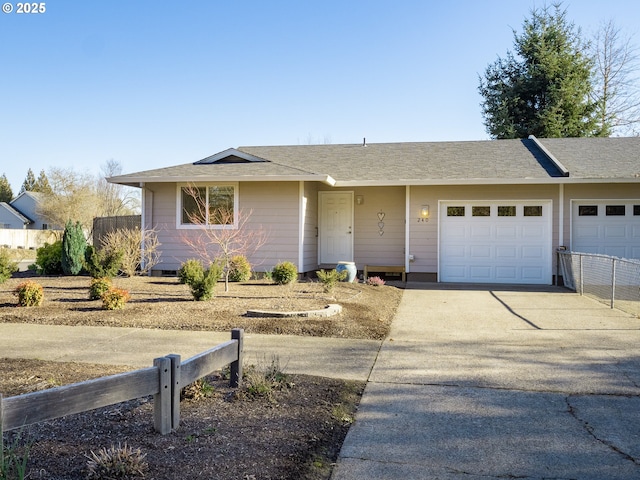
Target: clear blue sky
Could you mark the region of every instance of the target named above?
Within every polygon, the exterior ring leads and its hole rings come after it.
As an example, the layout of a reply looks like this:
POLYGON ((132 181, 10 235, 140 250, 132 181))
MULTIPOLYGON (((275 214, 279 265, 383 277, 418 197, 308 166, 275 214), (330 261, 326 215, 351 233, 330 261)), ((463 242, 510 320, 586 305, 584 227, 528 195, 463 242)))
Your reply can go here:
MULTIPOLYGON (((0 173, 6 173, 16 195, 30 167, 36 175, 55 166, 96 173, 109 158, 120 162, 125 173, 194 161, 227 148, 240 146, 321 143, 391 142, 488 139, 479 107, 478 78, 487 65, 513 48, 513 28, 519 31, 531 8, 545 3, 531 0, 376 1, 323 0, 269 1, 55 0, 45 1, 46 12, 39 14, 16 14, 17 2, 12 0, 13 12, 0 14, 0 173)), ((611 19, 640 43, 640 3, 636 0, 574 0, 564 2, 569 18, 587 32, 595 30, 603 19, 611 19)))

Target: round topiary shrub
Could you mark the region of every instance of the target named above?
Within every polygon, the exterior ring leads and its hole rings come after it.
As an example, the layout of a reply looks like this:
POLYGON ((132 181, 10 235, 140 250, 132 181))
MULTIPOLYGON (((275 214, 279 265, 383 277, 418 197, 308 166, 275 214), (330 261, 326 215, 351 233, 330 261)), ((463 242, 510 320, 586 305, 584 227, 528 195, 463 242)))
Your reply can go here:
POLYGON ((103 294, 109 290, 112 286, 111 280, 107 276, 102 278, 95 278, 91 280, 89 292, 89 300, 97 300, 102 298, 103 294))
POLYGON ((113 287, 104 292, 102 296, 103 309, 110 310, 123 309, 125 305, 130 298, 129 292, 126 290, 113 287))
POLYGON ((39 306, 43 303, 44 297, 43 287, 35 281, 29 280, 20 284, 15 288, 14 293, 18 298, 18 305, 26 307, 39 306))
POLYGON ((192 284, 203 280, 204 276, 204 268, 202 264, 199 260, 193 259, 187 259, 181 266, 177 273, 179 282, 183 284, 191 285, 192 284))
POLYGON ((273 281, 278 284, 282 285, 287 284, 294 282, 297 278, 298 274, 297 267, 293 263, 288 261, 284 261, 277 264, 273 269, 271 273, 273 281))
POLYGON ((243 255, 237 255, 232 257, 230 261, 229 280, 235 282, 244 282, 248 281, 251 277, 251 266, 247 258, 243 255))

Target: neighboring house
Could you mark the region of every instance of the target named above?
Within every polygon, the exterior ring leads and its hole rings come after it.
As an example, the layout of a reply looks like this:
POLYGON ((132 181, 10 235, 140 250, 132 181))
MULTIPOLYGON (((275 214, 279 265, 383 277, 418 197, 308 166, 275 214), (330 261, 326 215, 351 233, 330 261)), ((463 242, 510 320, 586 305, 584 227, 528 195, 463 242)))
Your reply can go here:
POLYGON ((535 139, 516 140, 344 145, 273 146, 232 148, 196 162, 112 177, 109 182, 142 188, 142 221, 144 228, 154 228, 162 245, 162 261, 156 268, 172 272, 195 254, 186 247, 183 239, 197 234, 202 227, 190 224, 187 213, 195 207, 186 191, 189 186, 204 187, 210 205, 222 202, 232 206, 235 214, 232 225, 213 225, 209 228, 234 228, 240 216, 252 212, 246 228, 264 227, 269 241, 249 259, 259 271, 269 270, 278 262, 288 260, 296 264, 300 272, 313 272, 320 268, 331 268, 341 261, 354 261, 360 271, 370 265, 404 267, 410 280, 453 282, 552 284, 555 272, 556 248, 640 258, 640 138, 591 138, 535 139))
POLYGON ((23 215, 9 204, 5 202, 0 202, 0 228, 5 229, 24 229, 29 228, 29 225, 33 223, 31 220, 23 215))
MULTIPOLYGON (((4 204, 6 211, 11 211, 27 221, 21 223, 14 221, 10 227, 3 228, 45 230, 51 228, 47 221, 40 216, 38 212, 38 203, 42 201, 42 193, 26 191, 21 193, 8 204, 4 204)), ((11 218, 3 210, 0 214, 0 224, 8 223, 3 221, 7 218, 11 218)))

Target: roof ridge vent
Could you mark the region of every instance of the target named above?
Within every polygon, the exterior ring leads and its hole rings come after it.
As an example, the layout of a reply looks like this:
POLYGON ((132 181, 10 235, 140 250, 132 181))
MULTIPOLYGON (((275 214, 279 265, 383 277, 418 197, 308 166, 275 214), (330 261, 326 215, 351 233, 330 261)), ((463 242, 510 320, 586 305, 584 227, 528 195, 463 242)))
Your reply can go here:
POLYGON ((565 177, 569 177, 570 173, 568 169, 543 145, 534 135, 529 135, 528 139, 532 140, 536 145, 544 154, 556 167, 561 173, 565 177))

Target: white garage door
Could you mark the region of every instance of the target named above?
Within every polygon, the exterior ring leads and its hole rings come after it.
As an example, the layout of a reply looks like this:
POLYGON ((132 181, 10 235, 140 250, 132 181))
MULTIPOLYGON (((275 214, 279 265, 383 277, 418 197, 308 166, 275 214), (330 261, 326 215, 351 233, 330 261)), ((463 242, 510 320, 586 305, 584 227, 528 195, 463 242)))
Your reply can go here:
POLYGON ((605 254, 625 258, 640 258, 640 200, 591 200, 574 201, 572 205, 572 229, 571 250, 579 252, 605 254))
POLYGON ((444 202, 440 203, 439 280, 445 282, 499 283, 522 284, 552 284, 551 201, 465 201, 463 202, 444 202))

